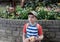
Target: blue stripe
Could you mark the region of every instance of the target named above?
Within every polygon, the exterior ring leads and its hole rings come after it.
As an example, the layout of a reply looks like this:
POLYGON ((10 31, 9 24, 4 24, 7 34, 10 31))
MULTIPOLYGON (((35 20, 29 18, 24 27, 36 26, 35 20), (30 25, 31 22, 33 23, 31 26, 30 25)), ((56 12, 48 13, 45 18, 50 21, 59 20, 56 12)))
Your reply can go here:
POLYGON ((31 30, 35 30, 35 31, 39 29, 37 29, 27 28, 27 29, 31 30))
POLYGON ((39 33, 37 32, 33 32, 27 31, 27 32, 35 34, 35 33, 39 33))

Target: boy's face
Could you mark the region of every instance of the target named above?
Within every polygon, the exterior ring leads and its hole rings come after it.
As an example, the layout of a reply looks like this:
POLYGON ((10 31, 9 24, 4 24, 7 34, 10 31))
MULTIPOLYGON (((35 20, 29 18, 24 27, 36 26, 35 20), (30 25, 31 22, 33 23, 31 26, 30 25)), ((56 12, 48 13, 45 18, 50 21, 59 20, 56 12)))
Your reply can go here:
POLYGON ((28 18, 29 22, 33 23, 37 20, 35 16, 33 15, 28 15, 28 18))

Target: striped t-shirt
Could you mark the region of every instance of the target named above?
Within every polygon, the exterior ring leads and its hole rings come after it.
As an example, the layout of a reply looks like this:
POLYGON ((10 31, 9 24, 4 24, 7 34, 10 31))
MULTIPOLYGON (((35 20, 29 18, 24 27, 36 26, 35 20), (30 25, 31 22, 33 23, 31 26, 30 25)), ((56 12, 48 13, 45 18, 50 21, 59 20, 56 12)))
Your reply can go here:
POLYGON ((32 25, 30 23, 26 29, 26 24, 25 24, 23 29, 23 34, 24 32, 26 34, 26 38, 28 38, 32 36, 38 37, 38 36, 43 34, 42 30, 42 26, 41 28, 40 24, 38 29, 36 25, 38 24, 32 25))
POLYGON ((32 36, 38 37, 38 29, 35 24, 34 26, 30 25, 29 25, 26 29, 27 33, 26 31, 26 37, 28 38, 32 36))

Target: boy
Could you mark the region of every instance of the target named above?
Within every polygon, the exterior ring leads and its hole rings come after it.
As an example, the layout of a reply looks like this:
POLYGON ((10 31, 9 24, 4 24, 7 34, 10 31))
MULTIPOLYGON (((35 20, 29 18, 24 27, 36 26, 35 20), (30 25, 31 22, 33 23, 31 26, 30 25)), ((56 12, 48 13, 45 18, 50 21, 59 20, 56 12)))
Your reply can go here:
POLYGON ((36 24, 37 17, 37 13, 34 11, 30 11, 32 12, 28 13, 28 19, 29 23, 27 23, 24 25, 23 32, 23 42, 38 42, 42 40, 43 39, 43 35, 42 26, 40 26, 37 22, 36 24))

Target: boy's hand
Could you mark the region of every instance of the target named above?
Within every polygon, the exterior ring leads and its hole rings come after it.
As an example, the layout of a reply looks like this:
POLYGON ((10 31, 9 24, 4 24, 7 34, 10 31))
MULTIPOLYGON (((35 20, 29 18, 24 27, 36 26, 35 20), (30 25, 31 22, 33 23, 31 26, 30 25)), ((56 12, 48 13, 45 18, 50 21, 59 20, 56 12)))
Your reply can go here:
POLYGON ((37 41, 35 40, 37 39, 33 36, 29 38, 31 42, 37 41))

